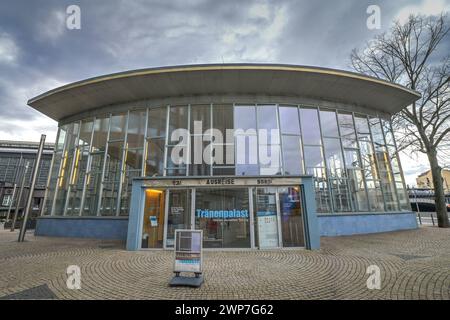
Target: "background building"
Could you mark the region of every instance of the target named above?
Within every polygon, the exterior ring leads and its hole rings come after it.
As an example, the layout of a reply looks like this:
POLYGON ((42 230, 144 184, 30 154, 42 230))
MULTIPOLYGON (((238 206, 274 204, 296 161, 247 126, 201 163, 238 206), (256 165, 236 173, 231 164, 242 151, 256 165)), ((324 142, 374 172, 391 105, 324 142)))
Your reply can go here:
MULTIPOLYGON (((262 243, 271 246, 304 246, 308 237, 315 237, 313 223, 317 222, 319 235, 337 235, 386 231, 417 227, 416 219, 410 208, 401 167, 390 122, 390 116, 417 99, 419 94, 401 86, 350 72, 301 66, 239 64, 235 65, 203 65, 144 69, 89 79, 55 89, 30 100, 29 105, 60 123, 43 216, 38 222, 36 234, 127 239, 139 243, 134 248, 173 246, 173 231, 177 228, 199 228, 204 230, 204 247, 263 247, 262 243), (280 141, 262 142, 259 137, 244 137, 258 139, 258 151, 268 143, 276 146, 279 167, 269 169, 260 160, 255 164, 175 164, 170 156, 176 144, 171 138, 173 131, 181 127, 190 131, 191 142, 195 140, 194 121, 202 121, 204 130, 212 128, 224 129, 274 129, 279 133, 280 141), (233 220, 222 215, 224 211, 248 212, 233 220), (311 186, 312 198, 306 198, 309 176, 313 176, 311 186), (209 216, 203 212, 217 212, 216 216, 209 216), (140 186, 133 191, 133 181, 140 186)), ((195 156, 191 144, 187 143, 188 155, 195 156)), ((235 148, 232 140, 228 150, 222 142, 226 154, 235 148)))
MULTIPOLYGON (((17 205, 19 208, 19 218, 22 214, 28 195, 31 181, 32 169, 34 167, 39 144, 38 142, 12 141, 0 141, 0 218, 6 218, 8 210, 13 214, 17 205), (25 173, 25 188, 20 202, 18 202, 19 189, 25 173), (25 167, 28 163, 29 167, 27 171, 25 167)), ((43 153, 33 196, 31 217, 36 217, 41 211, 43 204, 44 195, 53 154, 54 143, 46 143, 43 153)))
MULTIPOLYGON (((429 169, 428 171, 421 173, 416 179, 417 187, 420 188, 427 188, 434 189, 434 186, 432 178, 431 172, 429 169)), ((441 172, 442 177, 443 181, 444 192, 446 193, 450 193, 450 170, 444 169, 441 172)))

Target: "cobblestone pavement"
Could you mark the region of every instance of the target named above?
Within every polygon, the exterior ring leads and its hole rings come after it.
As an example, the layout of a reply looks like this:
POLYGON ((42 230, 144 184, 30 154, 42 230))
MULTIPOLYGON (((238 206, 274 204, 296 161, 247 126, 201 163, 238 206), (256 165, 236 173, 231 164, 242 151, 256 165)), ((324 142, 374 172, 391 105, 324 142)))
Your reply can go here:
POLYGON ((53 295, 62 299, 450 299, 450 229, 441 229, 434 227, 422 227, 417 230, 368 235, 326 238, 321 239, 321 250, 315 251, 300 250, 244 251, 208 251, 204 253, 204 270, 205 282, 201 288, 170 288, 168 283, 172 276, 173 251, 147 251, 131 252, 125 251, 123 243, 110 241, 39 237, 28 234, 26 243, 16 243, 17 233, 0 230, 0 298, 28 296, 35 291, 46 297, 53 295), (78 265, 81 269, 81 290, 68 290, 66 284, 66 268, 70 265, 78 265), (367 266, 377 264, 381 270, 381 290, 367 290, 366 282, 369 276, 366 272, 367 266))

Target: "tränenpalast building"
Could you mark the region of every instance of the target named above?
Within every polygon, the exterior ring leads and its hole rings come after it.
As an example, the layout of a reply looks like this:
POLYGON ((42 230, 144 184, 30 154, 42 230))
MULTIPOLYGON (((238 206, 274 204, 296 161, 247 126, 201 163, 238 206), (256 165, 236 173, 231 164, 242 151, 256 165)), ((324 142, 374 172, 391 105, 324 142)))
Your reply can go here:
POLYGON ((294 247, 319 248, 321 236, 358 234, 417 228, 416 218, 410 207, 390 120, 391 116, 419 98, 420 94, 402 86, 351 72, 305 66, 265 64, 219 64, 178 66, 136 70, 92 78, 54 89, 30 100, 29 105, 60 123, 43 213, 38 220, 35 233, 39 235, 124 239, 129 250, 173 247, 175 229, 202 229, 204 248, 271 248, 294 247))

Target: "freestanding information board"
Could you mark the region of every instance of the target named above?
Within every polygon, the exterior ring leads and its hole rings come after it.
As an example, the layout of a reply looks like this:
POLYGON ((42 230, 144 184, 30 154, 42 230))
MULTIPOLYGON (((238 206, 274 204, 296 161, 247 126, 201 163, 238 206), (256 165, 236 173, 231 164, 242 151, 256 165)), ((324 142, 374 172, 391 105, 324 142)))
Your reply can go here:
POLYGON ((202 268, 202 250, 203 230, 191 230, 177 229, 175 232, 174 269, 175 277, 171 280, 170 285, 173 286, 189 286, 198 287, 203 283, 202 268), (195 277, 180 276, 182 272, 185 273, 194 273, 195 277))

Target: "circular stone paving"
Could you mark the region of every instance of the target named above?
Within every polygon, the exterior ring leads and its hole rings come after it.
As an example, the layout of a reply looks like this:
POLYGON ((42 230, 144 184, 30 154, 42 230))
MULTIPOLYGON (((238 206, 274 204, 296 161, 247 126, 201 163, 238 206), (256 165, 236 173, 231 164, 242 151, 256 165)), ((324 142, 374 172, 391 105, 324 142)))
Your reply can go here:
POLYGON ((355 236, 322 238, 320 251, 310 251, 301 249, 238 251, 205 251, 203 268, 205 281, 201 288, 168 287, 168 283, 172 277, 173 251, 148 251, 130 252, 125 250, 123 243, 111 241, 39 237, 28 234, 26 243, 16 243, 17 233, 0 230, 0 298, 9 299, 25 298, 62 299, 450 299, 450 229, 423 227, 417 230, 355 236), (81 273, 81 290, 71 290, 67 288, 67 268, 71 265, 79 266, 81 273), (380 269, 381 289, 368 289, 367 281, 371 274, 367 273, 368 267, 375 265, 380 269))

